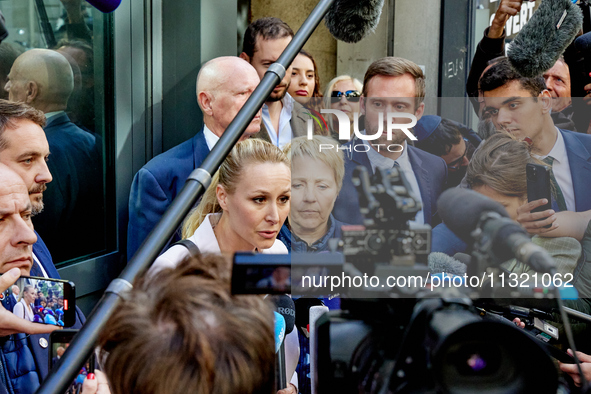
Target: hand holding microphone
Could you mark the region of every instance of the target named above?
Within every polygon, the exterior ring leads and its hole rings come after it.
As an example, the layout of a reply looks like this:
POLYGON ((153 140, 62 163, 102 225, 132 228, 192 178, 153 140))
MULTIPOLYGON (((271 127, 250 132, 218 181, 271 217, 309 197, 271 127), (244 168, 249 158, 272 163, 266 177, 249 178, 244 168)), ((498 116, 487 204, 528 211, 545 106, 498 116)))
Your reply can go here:
POLYGON ((487 36, 490 38, 500 38, 503 34, 505 27, 509 17, 519 14, 522 4, 522 0, 501 0, 490 27, 487 36))

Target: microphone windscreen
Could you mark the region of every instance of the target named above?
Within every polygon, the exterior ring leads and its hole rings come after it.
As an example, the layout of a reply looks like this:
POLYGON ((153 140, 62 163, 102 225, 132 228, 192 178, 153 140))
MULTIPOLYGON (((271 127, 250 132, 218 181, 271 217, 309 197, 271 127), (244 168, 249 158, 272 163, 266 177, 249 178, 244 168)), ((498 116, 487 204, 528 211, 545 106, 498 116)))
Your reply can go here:
POLYGON ((100 11, 104 13, 109 13, 113 11, 120 5, 121 1, 122 0, 86 0, 87 2, 96 8, 100 11))
POLYGON ((292 332, 294 328, 295 324, 295 318, 296 314, 294 301, 289 296, 285 295, 274 296, 273 298, 276 308, 276 312, 282 315, 285 321, 286 333, 288 334, 292 332))
POLYGON ((371 33, 374 32, 379 22, 384 0, 335 0, 325 16, 325 23, 329 31, 337 39, 349 43, 356 43, 371 33))
POLYGON ((471 232, 475 229, 483 213, 488 212, 495 212, 504 217, 509 217, 503 206, 497 202, 487 197, 472 190, 461 188, 451 188, 442 193, 437 202, 438 211, 442 220, 448 227, 453 232, 466 243, 472 243, 471 232))
POLYGON ((552 67, 582 27, 583 16, 579 7, 573 4, 571 0, 543 0, 531 18, 516 36, 507 52, 508 58, 515 70, 525 77, 534 77, 539 76, 552 67))
POLYGON ((429 254, 428 259, 428 266, 432 274, 443 273, 461 276, 465 274, 467 269, 466 265, 442 252, 434 252, 429 254))
POLYGON ((275 324, 274 325, 275 329, 274 333, 275 343, 275 353, 278 352, 285 337, 286 333, 286 324, 284 319, 282 315, 274 311, 275 324))
POLYGON ((584 53, 589 54, 591 53, 591 32, 589 32, 582 35, 575 39, 574 45, 576 50, 584 53))

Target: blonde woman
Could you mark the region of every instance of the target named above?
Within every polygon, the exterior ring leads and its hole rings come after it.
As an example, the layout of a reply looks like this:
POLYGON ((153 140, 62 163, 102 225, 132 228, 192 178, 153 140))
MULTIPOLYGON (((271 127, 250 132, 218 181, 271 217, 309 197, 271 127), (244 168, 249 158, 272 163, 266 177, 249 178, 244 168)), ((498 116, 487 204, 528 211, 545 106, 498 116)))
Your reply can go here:
POLYGON ((291 247, 293 252, 316 252, 328 250, 328 239, 341 237, 341 226, 345 224, 335 219, 331 213, 335 202, 343 183, 343 178, 345 171, 343 152, 339 150, 325 150, 320 152, 320 145, 331 145, 336 146, 336 141, 328 137, 320 136, 315 136, 312 140, 302 137, 294 138, 292 142, 284 147, 284 152, 290 156, 292 167, 292 177, 291 181, 292 197, 289 223, 291 230, 291 247))
MULTIPOLYGON (((196 245, 201 253, 209 253, 231 255, 237 251, 257 251, 261 253, 287 253, 287 248, 276 238, 289 212, 291 191, 291 174, 289 162, 284 153, 272 144, 258 139, 248 139, 237 144, 214 176, 211 184, 199 204, 189 215, 183 225, 183 237, 196 245)), ((155 261, 152 269, 160 269, 166 267, 174 267, 189 255, 189 249, 180 245, 174 245, 155 261)))
MULTIPOLYGON (((328 109, 335 109, 347 113, 352 127, 354 119, 354 113, 360 113, 360 108, 359 103, 363 85, 359 80, 348 75, 341 75, 330 81, 326 88, 324 96, 324 107, 328 109)), ((332 115, 325 115, 333 138, 338 138, 338 125, 336 122, 336 116, 332 115)), ((338 141, 344 143, 347 141, 338 141)))
POLYGON ((31 306, 35 301, 36 295, 35 289, 33 285, 26 285, 21 293, 20 301, 14 306, 13 313, 17 316, 23 318, 28 321, 33 321, 35 315, 33 310, 31 306))

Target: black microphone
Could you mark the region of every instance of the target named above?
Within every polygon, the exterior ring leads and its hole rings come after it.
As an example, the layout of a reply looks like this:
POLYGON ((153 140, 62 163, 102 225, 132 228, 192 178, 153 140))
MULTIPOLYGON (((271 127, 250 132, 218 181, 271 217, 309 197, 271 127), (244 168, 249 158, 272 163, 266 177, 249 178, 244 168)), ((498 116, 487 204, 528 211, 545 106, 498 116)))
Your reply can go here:
POLYGON ((286 331, 286 335, 292 332, 294 328, 295 324, 295 320, 296 314, 294 301, 287 295, 273 296, 273 301, 276 307, 276 312, 280 314, 284 317, 285 321, 286 331))
POLYGON ((113 11, 120 5, 121 1, 122 0, 86 0, 87 2, 96 8, 100 11, 104 13, 109 13, 113 11))
POLYGON ((484 239, 491 244, 491 248, 493 263, 500 264, 514 258, 526 264, 536 271, 554 273, 556 268, 553 260, 546 250, 531 242, 528 234, 518 223, 510 219, 502 205, 474 191, 460 188, 454 188, 446 191, 441 195, 437 203, 439 213, 444 223, 460 238, 466 243, 471 244, 476 236, 484 239), (457 211, 461 206, 461 212, 457 211))
POLYGON ((440 252, 433 252, 428 255, 428 266, 432 274, 443 273, 461 276, 465 274, 467 269, 466 265, 452 257, 444 253, 440 252))
POLYGON ((576 50, 582 53, 584 53, 591 56, 591 32, 588 32, 576 38, 574 42, 574 46, 576 50))
POLYGON ((332 35, 338 40, 350 43, 356 43, 371 33, 373 33, 378 25, 384 2, 384 0, 335 0, 325 16, 325 24, 332 35))
POLYGON ((581 29, 583 21, 583 16, 580 8, 573 4, 571 0, 543 0, 532 17, 514 39, 507 53, 509 60, 514 68, 522 75, 526 77, 534 77, 539 76, 552 67, 581 29))
POLYGON ((454 254, 453 258, 461 263, 465 264, 467 266, 471 264, 471 257, 469 254, 463 253, 457 252, 459 253, 454 254))

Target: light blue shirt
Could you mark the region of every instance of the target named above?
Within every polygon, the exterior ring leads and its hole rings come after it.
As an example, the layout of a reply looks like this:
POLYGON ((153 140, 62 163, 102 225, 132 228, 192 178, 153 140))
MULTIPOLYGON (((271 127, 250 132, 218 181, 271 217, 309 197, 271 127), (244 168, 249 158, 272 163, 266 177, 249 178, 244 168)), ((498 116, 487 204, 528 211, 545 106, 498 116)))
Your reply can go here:
POLYGON ((293 103, 294 100, 287 92, 282 100, 283 107, 280 113, 279 124, 279 134, 272 125, 268 107, 265 103, 262 108, 262 121, 269 134, 272 143, 280 148, 281 148, 292 140, 292 132, 290 123, 294 104, 293 103))

